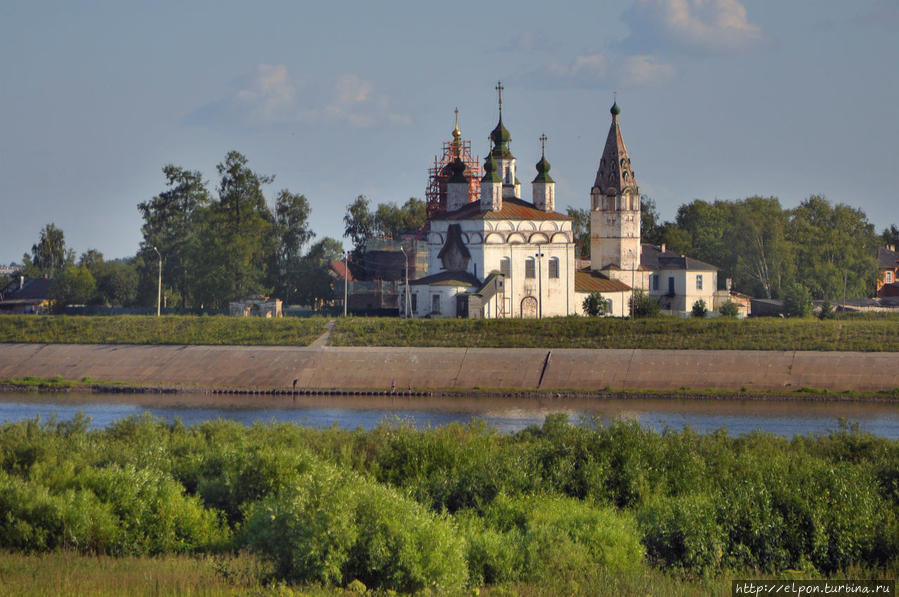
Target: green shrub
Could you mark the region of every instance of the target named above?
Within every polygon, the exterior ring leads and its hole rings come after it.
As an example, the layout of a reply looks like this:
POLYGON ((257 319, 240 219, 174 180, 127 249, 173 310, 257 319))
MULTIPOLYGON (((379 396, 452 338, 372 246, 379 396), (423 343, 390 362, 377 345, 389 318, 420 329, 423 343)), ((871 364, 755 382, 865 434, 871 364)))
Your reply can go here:
POLYGON ((719 312, 721 316, 734 318, 738 316, 739 312, 739 308, 737 304, 729 299, 719 307, 719 312))
POLYGON ((708 309, 704 300, 699 298, 692 306, 691 313, 693 317, 700 318, 705 318, 708 313, 708 309))
POLYGON ((795 283, 787 286, 784 291, 783 295, 784 307, 784 312, 787 317, 807 317, 811 314, 812 306, 811 295, 806 287, 795 283))
POLYGON ((635 289, 630 300, 630 307, 634 317, 639 318, 657 317, 661 311, 661 305, 647 293, 639 289, 635 289))
POLYGON ((606 309, 606 301, 600 292, 591 292, 583 301, 582 306, 583 310, 586 315, 595 317, 605 315, 606 309))
POLYGON ((695 574, 706 575, 713 573, 719 569, 726 544, 724 533, 716 521, 716 507, 711 496, 703 494, 691 494, 672 497, 656 496, 640 508, 637 518, 649 559, 660 565, 695 574))
POLYGON ((358 579, 370 587, 412 592, 431 586, 452 590, 461 588, 467 579, 464 545, 448 520, 431 513, 399 492, 350 473, 342 473, 330 465, 316 464, 298 480, 297 484, 250 506, 246 515, 245 542, 252 550, 273 561, 280 577, 294 581, 344 585, 358 579))

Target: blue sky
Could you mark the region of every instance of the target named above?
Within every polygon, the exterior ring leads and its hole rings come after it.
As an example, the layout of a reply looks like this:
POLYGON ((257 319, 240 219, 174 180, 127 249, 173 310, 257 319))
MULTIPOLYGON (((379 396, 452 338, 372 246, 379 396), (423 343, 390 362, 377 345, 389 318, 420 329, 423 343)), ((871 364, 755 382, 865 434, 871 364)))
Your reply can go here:
POLYGON ((504 82, 504 116, 523 183, 530 182, 544 132, 560 209, 586 206, 608 127, 613 91, 622 107, 621 124, 641 191, 655 199, 665 220, 684 202, 775 195, 789 208, 815 192, 862 209, 878 229, 897 222, 899 110, 899 4, 894 0, 853 2, 822 0, 652 0, 569 2, 378 2, 22 2, 0 0, 0 263, 22 260, 46 223, 55 222, 77 253, 94 247, 110 258, 134 255, 141 239, 137 204, 164 190, 163 164, 201 170, 215 187, 215 167, 232 148, 245 154, 256 171, 277 176, 266 192, 270 199, 282 188, 305 194, 312 205, 311 224, 319 236, 341 237, 345 207, 360 193, 377 203, 424 196, 428 167, 453 128, 453 109, 458 106, 463 135, 483 157, 496 117, 495 81, 504 82))

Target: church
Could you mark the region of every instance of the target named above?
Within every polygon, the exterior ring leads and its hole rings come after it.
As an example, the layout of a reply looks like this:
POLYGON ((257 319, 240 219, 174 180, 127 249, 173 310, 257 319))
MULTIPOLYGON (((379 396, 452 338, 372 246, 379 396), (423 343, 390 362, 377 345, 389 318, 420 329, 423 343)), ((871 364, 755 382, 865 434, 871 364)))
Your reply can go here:
POLYGON ((517 162, 510 149, 511 137, 502 120, 502 84, 497 84, 499 120, 490 135, 491 147, 481 170, 463 142, 457 121, 452 140, 445 145, 444 166, 432 169, 433 195, 429 195, 427 233, 428 275, 401 285, 398 298, 401 317, 535 318, 583 314, 583 300, 594 291, 602 293, 608 316, 627 316, 633 289, 641 289, 660 302, 664 311, 674 314, 686 314, 700 297, 711 309, 717 306, 717 267, 640 242, 641 211, 639 189, 619 124, 620 107, 615 102, 610 110, 612 121, 589 196, 591 229, 589 264, 578 258, 571 218, 556 211, 555 185, 545 153, 546 136, 541 136, 542 154, 536 165, 529 201, 522 198, 517 162))

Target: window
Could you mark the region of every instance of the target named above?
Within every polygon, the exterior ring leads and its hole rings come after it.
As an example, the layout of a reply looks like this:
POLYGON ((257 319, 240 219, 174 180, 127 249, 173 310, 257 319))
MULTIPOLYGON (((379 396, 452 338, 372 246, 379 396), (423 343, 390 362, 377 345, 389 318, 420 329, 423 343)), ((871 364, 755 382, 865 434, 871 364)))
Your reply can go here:
POLYGON ((505 277, 510 277, 511 273, 511 262, 510 258, 506 257, 501 259, 500 264, 500 271, 505 277))
POLYGON ((413 314, 417 312, 417 300, 418 294, 414 292, 411 296, 411 311, 413 314))
POLYGON ((532 279, 536 278, 535 262, 534 258, 527 258, 525 265, 525 278, 532 279))
POLYGON ((893 272, 891 271, 886 271, 885 276, 885 282, 890 285, 893 281, 893 272))
POLYGON ((652 280, 652 290, 654 291, 658 291, 659 289, 659 277, 661 277, 657 274, 654 274, 651 276, 652 280))
POLYGON ((702 290, 703 288, 703 281, 702 276, 701 274, 697 274, 696 279, 696 289, 698 290, 702 290))
POLYGON ((674 295, 675 293, 675 279, 672 275, 668 279, 668 294, 670 295, 674 295))
POLYGON ((559 278, 559 258, 554 257, 549 260, 548 269, 548 278, 559 278))
POLYGON ((612 315, 613 303, 612 299, 606 299, 605 304, 606 304, 605 313, 607 315, 612 315))
POLYGON ((431 308, 432 313, 440 314, 440 295, 435 293, 432 297, 432 310, 431 308))

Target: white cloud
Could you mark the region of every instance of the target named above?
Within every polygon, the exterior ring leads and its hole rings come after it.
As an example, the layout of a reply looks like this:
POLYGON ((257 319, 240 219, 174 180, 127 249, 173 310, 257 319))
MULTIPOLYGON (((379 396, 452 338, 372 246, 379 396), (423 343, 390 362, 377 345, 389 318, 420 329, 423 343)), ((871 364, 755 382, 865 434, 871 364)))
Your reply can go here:
POLYGON ((644 86, 665 82, 675 75, 675 68, 652 55, 617 56, 597 52, 579 55, 567 63, 553 63, 530 74, 542 86, 556 86, 590 88, 602 85, 644 86))
POLYGON ((652 47, 658 44, 666 44, 682 49, 708 51, 731 51, 745 49, 765 39, 759 26, 749 22, 746 9, 738 0, 636 0, 635 6, 623 15, 631 28, 631 34, 623 44, 627 47, 652 47))
POLYGON ((636 55, 627 57, 620 63, 619 72, 619 80, 626 85, 641 86, 661 83, 669 80, 676 74, 673 65, 660 61, 657 57, 650 55, 636 55))
POLYGON ((190 122, 200 124, 276 125, 329 123, 364 128, 385 124, 409 124, 409 118, 392 110, 388 96, 376 92, 374 84, 354 74, 345 74, 331 82, 314 86, 293 78, 285 65, 259 64, 253 73, 239 78, 232 93, 224 99, 210 103, 198 109, 186 119, 190 122))

